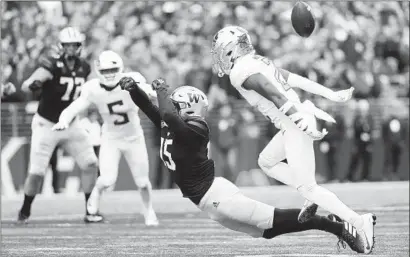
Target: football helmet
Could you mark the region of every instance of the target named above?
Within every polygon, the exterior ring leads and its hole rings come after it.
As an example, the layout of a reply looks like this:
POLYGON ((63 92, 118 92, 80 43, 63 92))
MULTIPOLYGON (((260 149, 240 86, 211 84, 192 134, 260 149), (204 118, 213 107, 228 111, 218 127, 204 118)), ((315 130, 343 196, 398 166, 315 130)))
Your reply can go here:
POLYGON ((65 27, 59 34, 59 40, 58 47, 59 47, 61 51, 63 51, 66 56, 69 57, 79 56, 81 52, 84 39, 84 35, 83 34, 79 32, 79 30, 73 27, 65 27))
POLYGON ((124 67, 123 61, 121 57, 113 51, 109 50, 101 53, 98 58, 94 63, 96 73, 102 85, 112 88, 115 87, 120 80, 124 67))
POLYGON ((213 39, 211 52, 213 61, 213 70, 217 73, 219 77, 222 77, 224 74, 229 75, 234 63, 236 59, 242 56, 246 55, 250 53, 255 53, 254 47, 251 42, 251 39, 248 33, 244 28, 237 26, 227 26, 219 31, 215 34, 213 39))
POLYGON ((194 87, 190 86, 181 86, 173 91, 170 98, 182 118, 186 118, 189 116, 194 116, 204 118, 206 115, 208 108, 208 100, 206 95, 200 90, 194 87))

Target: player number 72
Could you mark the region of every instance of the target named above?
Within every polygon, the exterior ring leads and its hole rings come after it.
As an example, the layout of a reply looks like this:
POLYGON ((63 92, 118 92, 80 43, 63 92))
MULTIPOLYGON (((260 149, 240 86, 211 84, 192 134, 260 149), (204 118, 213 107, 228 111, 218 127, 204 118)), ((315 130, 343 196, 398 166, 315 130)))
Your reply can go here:
POLYGON ((78 98, 80 94, 81 90, 78 90, 78 87, 82 85, 85 81, 85 79, 81 77, 61 77, 60 80, 60 84, 62 85, 66 85, 67 87, 65 92, 61 99, 61 100, 66 101, 72 101, 78 98))
POLYGON ((167 168, 173 171, 175 171, 176 167, 175 163, 172 159, 171 154, 168 150, 168 146, 171 145, 172 145, 173 141, 172 139, 165 139, 161 137, 160 153, 160 157, 161 159, 164 163, 167 168), (168 159, 168 161, 164 160, 163 156, 166 156, 168 159))

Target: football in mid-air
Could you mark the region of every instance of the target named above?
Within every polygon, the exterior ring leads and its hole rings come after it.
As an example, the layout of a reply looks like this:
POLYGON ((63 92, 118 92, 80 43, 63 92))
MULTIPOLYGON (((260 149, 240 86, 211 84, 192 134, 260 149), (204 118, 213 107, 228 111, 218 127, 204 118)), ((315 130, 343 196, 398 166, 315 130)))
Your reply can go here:
POLYGON ((306 3, 302 1, 298 1, 292 9, 291 18, 292 25, 297 34, 298 34, 303 37, 308 37, 311 35, 315 28, 315 19, 312 13, 311 7, 306 3))

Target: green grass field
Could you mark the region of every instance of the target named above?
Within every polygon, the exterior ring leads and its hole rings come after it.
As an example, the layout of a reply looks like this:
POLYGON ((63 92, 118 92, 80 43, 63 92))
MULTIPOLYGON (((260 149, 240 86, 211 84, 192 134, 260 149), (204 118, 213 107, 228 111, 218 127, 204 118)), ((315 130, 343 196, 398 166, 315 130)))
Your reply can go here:
MULTIPOLYGON (((260 257, 281 256, 353 256, 358 255, 348 248, 338 251, 336 246, 337 240, 335 236, 319 231, 311 231, 280 236, 272 240, 256 239, 224 228, 209 219, 190 202, 182 197, 178 190, 159 190, 154 192, 154 205, 160 220, 160 226, 155 228, 146 228, 143 223, 143 218, 139 213, 141 205, 139 194, 135 191, 117 192, 110 192, 104 195, 101 208, 106 217, 106 222, 101 224, 84 224, 82 221, 85 203, 82 195, 71 196, 59 195, 46 197, 41 195, 34 201, 30 223, 25 225, 14 224, 23 196, 16 199, 2 198, 2 237, 1 256, 25 257, 60 256, 84 257, 127 256, 256 256, 260 257)), ((372 212, 377 215, 376 236, 376 246, 371 256, 399 257, 409 256, 409 182, 388 182, 380 183, 330 184, 325 186, 334 192, 347 204, 361 213, 372 212)), ((283 186, 274 187, 242 188, 243 192, 250 197, 281 208, 292 207, 301 207, 303 200, 294 189, 283 186)), ((327 214, 322 209, 319 214, 327 214)))

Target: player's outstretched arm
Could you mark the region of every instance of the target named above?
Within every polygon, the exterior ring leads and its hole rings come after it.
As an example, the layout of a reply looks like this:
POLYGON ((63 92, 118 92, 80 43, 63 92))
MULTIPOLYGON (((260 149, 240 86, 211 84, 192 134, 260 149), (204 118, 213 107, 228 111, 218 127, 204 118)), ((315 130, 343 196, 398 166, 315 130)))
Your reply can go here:
POLYGON ((279 69, 282 75, 291 87, 296 87, 313 94, 319 95, 333 101, 338 102, 344 102, 350 99, 354 90, 353 86, 352 88, 346 90, 334 91, 320 84, 301 76, 295 74, 283 69, 279 69))
POLYGON ((63 130, 69 127, 69 125, 74 118, 80 113, 84 111, 92 104, 82 93, 79 98, 74 101, 60 114, 58 123, 53 126, 52 130, 63 130))
POLYGON ((147 116, 154 124, 159 129, 161 125, 161 119, 158 107, 151 102, 150 98, 144 90, 140 88, 137 82, 133 78, 129 77, 123 77, 119 83, 121 88, 129 92, 130 96, 133 101, 147 116))
MULTIPOLYGON (((250 76, 246 79, 242 85, 242 87, 248 90, 253 90, 262 96, 271 101, 278 107, 285 106, 288 102, 293 100, 287 98, 287 96, 281 93, 264 75, 258 73, 250 76)), ((292 107, 286 112, 290 115, 297 112, 296 108, 292 107)))
POLYGON ((44 82, 53 78, 53 74, 58 68, 56 64, 57 62, 56 56, 53 56, 54 53, 48 53, 50 54, 42 55, 39 59, 39 68, 37 68, 31 76, 27 80, 23 82, 22 89, 23 92, 26 92, 33 91, 41 87, 44 82))
POLYGON ((43 83, 44 82, 53 78, 53 76, 50 71, 42 67, 38 67, 34 72, 28 79, 23 82, 21 89, 22 91, 27 93, 28 92, 33 91, 41 87, 43 83))

